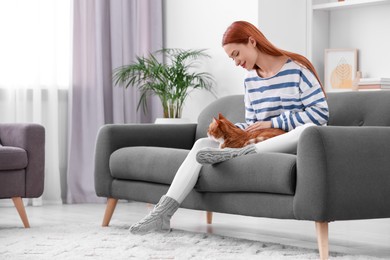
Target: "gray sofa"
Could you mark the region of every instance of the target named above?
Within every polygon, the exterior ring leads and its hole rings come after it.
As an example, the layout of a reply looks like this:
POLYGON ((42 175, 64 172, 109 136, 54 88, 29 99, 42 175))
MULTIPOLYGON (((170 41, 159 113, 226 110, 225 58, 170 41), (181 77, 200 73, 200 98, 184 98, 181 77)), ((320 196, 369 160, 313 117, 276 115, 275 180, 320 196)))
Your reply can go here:
MULTIPOLYGON (((325 127, 309 127, 303 132, 299 141, 297 154, 270 153, 254 154, 236 158, 216 165, 203 167, 196 187, 180 206, 185 208, 250 216, 285 219, 310 220, 316 223, 320 256, 325 260, 328 256, 328 222, 339 220, 382 218, 390 217, 390 159, 390 91, 328 93, 328 100, 330 115, 329 125, 325 127)), ((98 134, 95 158, 95 187, 97 195, 108 199, 103 226, 108 225, 118 199, 124 199, 152 203, 157 203, 160 197, 167 191, 176 171, 197 139, 206 136, 206 130, 212 118, 220 112, 234 122, 244 122, 243 95, 236 95, 218 99, 203 110, 198 119, 198 124, 168 125, 142 124, 104 125, 98 134)))

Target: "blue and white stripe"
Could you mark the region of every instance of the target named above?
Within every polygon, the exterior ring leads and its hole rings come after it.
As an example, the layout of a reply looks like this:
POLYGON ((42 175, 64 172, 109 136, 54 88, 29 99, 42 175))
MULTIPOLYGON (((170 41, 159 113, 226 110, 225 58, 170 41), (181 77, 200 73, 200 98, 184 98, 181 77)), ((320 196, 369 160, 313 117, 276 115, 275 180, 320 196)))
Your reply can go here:
POLYGON ((255 70, 250 71, 244 82, 245 86, 245 111, 246 123, 237 123, 236 125, 241 128, 245 128, 249 125, 259 121, 271 121, 274 128, 280 128, 286 131, 289 131, 300 125, 307 123, 313 123, 317 125, 326 125, 329 114, 328 107, 325 96, 317 79, 309 70, 290 60, 288 60, 278 73, 274 76, 269 78, 262 78, 258 76, 255 70))

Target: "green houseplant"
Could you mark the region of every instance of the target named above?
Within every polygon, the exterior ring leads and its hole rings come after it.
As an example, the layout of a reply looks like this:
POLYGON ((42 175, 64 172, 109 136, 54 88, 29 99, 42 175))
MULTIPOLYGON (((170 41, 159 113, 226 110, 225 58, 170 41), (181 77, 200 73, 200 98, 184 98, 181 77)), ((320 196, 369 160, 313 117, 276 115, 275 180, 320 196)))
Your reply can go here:
POLYGON ((156 95, 160 98, 163 108, 165 118, 180 118, 184 103, 190 92, 195 89, 204 89, 212 92, 212 87, 214 83, 213 77, 208 72, 196 72, 195 70, 200 61, 200 58, 211 58, 203 49, 199 50, 167 49, 162 49, 148 55, 148 57, 136 57, 136 61, 129 65, 125 65, 114 70, 113 76, 115 85, 124 86, 125 88, 132 87, 137 87, 141 94, 137 107, 137 111, 142 105, 144 112, 147 110, 147 98, 151 95, 156 95), (159 62, 156 55, 162 55, 165 59, 165 63, 159 62))

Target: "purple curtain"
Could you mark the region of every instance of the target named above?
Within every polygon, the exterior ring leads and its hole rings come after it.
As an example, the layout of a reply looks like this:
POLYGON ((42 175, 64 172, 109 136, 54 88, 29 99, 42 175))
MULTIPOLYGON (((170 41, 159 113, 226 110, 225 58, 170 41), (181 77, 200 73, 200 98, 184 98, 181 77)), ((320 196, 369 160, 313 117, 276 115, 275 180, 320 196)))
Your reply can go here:
POLYGON ((104 201, 95 195, 93 171, 94 167, 94 152, 97 132, 102 125, 109 123, 134 123, 153 122, 155 118, 162 115, 161 104, 157 98, 152 98, 149 103, 149 113, 145 116, 141 109, 136 112, 139 96, 135 88, 125 89, 112 84, 112 73, 113 69, 132 62, 136 55, 143 55, 163 47, 162 34, 163 27, 162 18, 162 5, 161 0, 86 0, 80 1, 74 0, 73 49, 73 63, 72 84, 69 99, 69 148, 67 182, 67 203, 99 202, 104 201))

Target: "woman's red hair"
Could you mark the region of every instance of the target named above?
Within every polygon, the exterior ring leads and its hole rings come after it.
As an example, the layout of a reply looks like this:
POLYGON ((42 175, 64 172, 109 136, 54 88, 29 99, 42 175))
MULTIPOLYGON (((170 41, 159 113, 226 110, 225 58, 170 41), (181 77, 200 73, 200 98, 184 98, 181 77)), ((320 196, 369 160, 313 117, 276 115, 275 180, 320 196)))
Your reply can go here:
POLYGON ((294 61, 302 65, 308 69, 314 74, 323 90, 322 84, 314 67, 310 61, 302 55, 295 53, 286 51, 278 48, 273 45, 263 34, 259 29, 250 23, 245 21, 236 21, 231 24, 224 33, 222 41, 222 46, 230 43, 247 44, 250 36, 256 41, 257 47, 260 51, 269 55, 276 56, 286 56, 290 58, 294 61))

